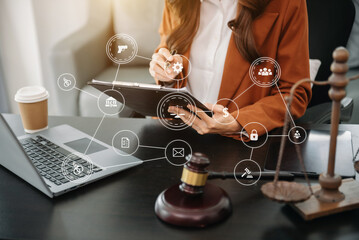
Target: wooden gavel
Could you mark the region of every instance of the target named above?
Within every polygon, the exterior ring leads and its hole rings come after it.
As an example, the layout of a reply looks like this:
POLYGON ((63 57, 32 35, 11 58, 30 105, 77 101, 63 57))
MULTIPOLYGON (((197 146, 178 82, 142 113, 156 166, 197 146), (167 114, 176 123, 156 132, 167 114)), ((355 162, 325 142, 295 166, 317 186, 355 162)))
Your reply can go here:
MULTIPOLYGON (((226 179, 230 178, 243 179, 247 178, 243 176, 244 172, 231 173, 227 172, 210 172, 205 169, 211 164, 207 156, 201 153, 194 153, 190 160, 185 164, 183 170, 181 179, 182 183, 179 187, 183 192, 190 194, 202 194, 205 185, 208 179, 226 179)), ((267 180, 273 180, 276 172, 250 172, 254 179, 267 180)), ((294 175, 290 173, 282 172, 279 175, 279 179, 283 180, 292 181, 294 180, 294 175)))
POLYGON ((184 166, 181 180, 183 181, 163 191, 158 197, 155 204, 155 214, 163 221, 177 226, 194 227, 204 227, 224 220, 231 214, 232 210, 230 199, 225 191, 214 184, 206 183, 209 173, 206 168, 210 163, 209 159, 204 154, 198 153, 194 153, 189 161, 184 166))
MULTIPOLYGON (((160 194, 156 200, 155 209, 156 215, 163 221, 174 225, 190 227, 202 227, 222 221, 230 215, 232 211, 231 202, 226 192, 221 188, 216 185, 207 182, 208 179, 222 179, 231 178, 244 179, 243 174, 239 172, 235 174, 224 172, 209 172, 206 168, 209 166, 210 162, 207 156, 201 153, 194 153, 188 162, 184 165, 182 173, 181 182, 167 189, 160 194)), ((269 173, 251 172, 251 175, 256 178, 267 179, 274 179, 274 172, 269 173)), ((293 180, 294 176, 289 173, 284 173, 279 177, 289 180, 293 180)))

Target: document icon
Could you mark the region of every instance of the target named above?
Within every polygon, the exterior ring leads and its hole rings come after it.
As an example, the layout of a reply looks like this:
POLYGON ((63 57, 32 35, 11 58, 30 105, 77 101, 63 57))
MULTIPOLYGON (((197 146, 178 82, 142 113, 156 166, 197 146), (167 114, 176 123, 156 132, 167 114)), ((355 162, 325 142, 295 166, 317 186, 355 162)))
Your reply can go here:
POLYGON ((130 148, 130 141, 128 137, 122 137, 121 140, 121 148, 130 148))
POLYGON ((173 148, 172 153, 172 157, 184 157, 185 153, 184 148, 173 148))

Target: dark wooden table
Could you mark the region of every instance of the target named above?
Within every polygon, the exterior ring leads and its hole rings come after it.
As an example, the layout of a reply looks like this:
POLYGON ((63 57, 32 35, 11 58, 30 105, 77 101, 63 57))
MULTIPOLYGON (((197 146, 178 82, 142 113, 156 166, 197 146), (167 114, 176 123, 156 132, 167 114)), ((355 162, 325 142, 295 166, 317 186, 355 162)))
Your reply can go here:
MULTIPOLYGON (((359 239, 359 210, 339 214, 307 222, 303 221, 290 207, 267 200, 259 190, 264 181, 259 181, 257 185, 245 187, 233 180, 210 180, 226 190, 231 198, 233 206, 233 215, 225 222, 203 229, 188 229, 170 226, 158 220, 154 213, 154 203, 159 193, 179 181, 182 168, 172 166, 165 160, 148 162, 54 199, 50 199, 0 166, 0 238, 21 239, 184 239, 244 239, 248 240, 261 239, 309 239, 359 239)), ((170 131, 160 125, 157 120, 145 119, 124 119, 106 118, 95 137, 111 145, 112 136, 118 131, 125 129, 131 130, 138 134, 141 145, 165 147, 172 139, 182 139, 188 142, 195 151, 203 152, 211 158, 210 168, 219 171, 231 171, 240 160, 249 158, 251 151, 240 142, 216 135, 200 136, 190 129, 178 132, 170 131)), ((95 131, 101 119, 97 118, 63 117, 50 117, 50 127, 66 123, 92 135, 95 131)), ((140 148, 135 155, 144 160, 163 156, 163 150, 144 148, 140 148)), ((352 131, 355 150, 359 147, 359 125, 341 125, 339 129, 352 131)), ((23 134, 19 115, 5 115, 18 136, 23 134)), ((263 165, 266 146, 253 151, 252 159, 263 165)), ((316 129, 329 129, 329 125, 311 126, 316 129)))

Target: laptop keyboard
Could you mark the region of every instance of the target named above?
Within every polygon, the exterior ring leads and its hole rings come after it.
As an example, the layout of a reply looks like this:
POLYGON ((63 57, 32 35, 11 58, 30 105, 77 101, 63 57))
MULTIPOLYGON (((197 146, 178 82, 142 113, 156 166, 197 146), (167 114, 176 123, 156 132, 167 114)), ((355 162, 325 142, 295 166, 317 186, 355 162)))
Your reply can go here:
MULTIPOLYGON (((86 171, 82 171, 81 174, 76 174, 68 171, 69 173, 66 178, 63 174, 61 167, 62 167, 62 162, 66 160, 72 164, 77 164, 82 166, 86 170, 91 165, 88 161, 75 155, 63 148, 40 136, 37 136, 33 138, 28 138, 19 140, 28 156, 32 161, 35 166, 38 170, 42 177, 44 177, 58 186, 69 182, 69 179, 74 180, 81 178, 87 175, 86 171)), ((92 173, 100 172, 102 169, 92 163, 92 173)))

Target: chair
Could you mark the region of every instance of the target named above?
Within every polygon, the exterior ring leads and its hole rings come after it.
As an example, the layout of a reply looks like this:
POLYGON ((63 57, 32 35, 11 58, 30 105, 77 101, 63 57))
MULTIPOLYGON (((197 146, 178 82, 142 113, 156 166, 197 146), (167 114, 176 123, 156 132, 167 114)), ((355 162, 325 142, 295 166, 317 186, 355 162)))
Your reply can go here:
MULTIPOLYGON (((54 77, 52 85, 56 84, 57 77, 63 73, 72 73, 76 79, 77 86, 81 91, 72 90, 67 92, 62 91, 55 87, 56 91, 52 97, 58 102, 57 106, 61 115, 99 116, 103 115, 97 107, 97 99, 89 94, 99 96, 101 92, 85 84, 93 79, 112 82, 115 78, 118 65, 113 64, 106 55, 105 47, 107 42, 110 37, 117 33, 127 33, 137 40, 138 48, 138 55, 151 58, 154 50, 160 41, 158 31, 162 15, 164 0, 138 0, 134 1, 130 0, 105 0, 97 1, 91 0, 89 3, 89 21, 80 29, 56 44, 53 48, 50 58, 54 77), (99 14, 98 8, 105 4, 111 5, 99 14), (109 17, 107 16, 111 16, 108 21, 103 21, 109 17), (137 5, 141 5, 140 9, 137 5)), ((150 60, 136 57, 133 61, 127 64, 121 64, 120 69, 116 80, 131 82, 154 83, 153 79, 149 74, 148 69, 150 60)), ((125 107, 120 114, 121 117, 133 117, 134 112, 130 109, 125 107)))
MULTIPOLYGON (((320 0, 307 0, 308 15, 309 23, 309 53, 311 59, 319 59, 322 63, 315 80, 327 80, 331 74, 330 67, 333 60, 332 55, 333 50, 339 46, 346 46, 351 32, 355 16, 355 8, 353 2, 350 0, 328 0, 324 2, 320 0)), ((304 116, 296 121, 299 123, 327 123, 330 121, 331 107, 331 102, 328 95, 329 86, 314 86, 312 99, 304 116)), ((341 121, 348 121, 351 117, 353 109, 353 99, 346 97, 342 102, 341 121)))

